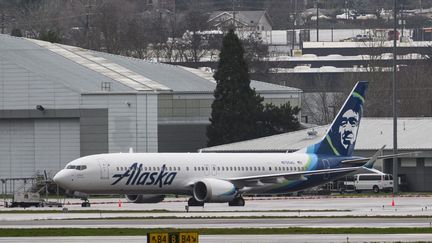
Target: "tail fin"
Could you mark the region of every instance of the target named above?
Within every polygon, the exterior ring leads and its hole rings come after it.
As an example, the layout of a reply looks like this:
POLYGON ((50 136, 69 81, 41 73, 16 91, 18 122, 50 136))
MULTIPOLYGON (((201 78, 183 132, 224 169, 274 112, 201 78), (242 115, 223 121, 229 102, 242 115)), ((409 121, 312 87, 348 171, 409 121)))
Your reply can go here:
POLYGON ((363 107, 365 94, 368 84, 366 81, 360 81, 354 87, 338 114, 335 118, 326 134, 320 142, 309 146, 302 150, 304 152, 317 154, 321 154, 341 156, 351 156, 354 148, 357 137, 357 132, 363 112, 363 107))

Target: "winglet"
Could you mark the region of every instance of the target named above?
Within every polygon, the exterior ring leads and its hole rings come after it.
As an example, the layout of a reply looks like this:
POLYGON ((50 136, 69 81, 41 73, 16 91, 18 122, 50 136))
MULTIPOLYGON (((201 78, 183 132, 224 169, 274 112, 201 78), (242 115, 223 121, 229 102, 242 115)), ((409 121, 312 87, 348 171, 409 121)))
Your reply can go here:
POLYGON ((371 169, 372 168, 377 159, 378 159, 379 155, 381 155, 383 151, 386 146, 387 145, 383 145, 369 160, 367 163, 362 166, 369 169, 371 169))

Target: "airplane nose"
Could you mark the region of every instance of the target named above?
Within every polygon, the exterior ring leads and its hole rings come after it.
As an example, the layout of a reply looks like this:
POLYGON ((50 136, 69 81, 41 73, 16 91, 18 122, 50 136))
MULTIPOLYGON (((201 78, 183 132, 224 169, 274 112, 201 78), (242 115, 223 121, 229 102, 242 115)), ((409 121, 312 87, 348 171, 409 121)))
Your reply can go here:
POLYGON ((65 187, 64 186, 66 182, 66 174, 64 170, 59 171, 55 176, 54 175, 53 181, 58 185, 61 187, 65 187))

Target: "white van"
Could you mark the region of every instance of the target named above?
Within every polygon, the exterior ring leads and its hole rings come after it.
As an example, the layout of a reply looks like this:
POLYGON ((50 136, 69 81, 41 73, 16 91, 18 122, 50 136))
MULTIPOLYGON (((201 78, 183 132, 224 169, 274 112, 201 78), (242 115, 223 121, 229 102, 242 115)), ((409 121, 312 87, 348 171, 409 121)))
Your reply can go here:
POLYGON ((388 174, 375 174, 371 173, 373 174, 358 174, 354 175, 354 187, 357 192, 360 192, 366 190, 371 190, 376 193, 380 191, 392 191, 393 189, 393 179, 392 175, 388 174))

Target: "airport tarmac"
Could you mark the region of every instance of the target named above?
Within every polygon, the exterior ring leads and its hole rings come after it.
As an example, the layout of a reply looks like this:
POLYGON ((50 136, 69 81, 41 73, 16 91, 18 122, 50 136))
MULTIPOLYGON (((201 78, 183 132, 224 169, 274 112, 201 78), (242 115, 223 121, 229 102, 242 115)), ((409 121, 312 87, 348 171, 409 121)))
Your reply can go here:
MULTIPOLYGON (((432 197, 424 196, 395 197, 395 207, 391 206, 392 198, 388 196, 378 197, 296 197, 280 198, 247 198, 246 207, 230 207, 226 204, 208 204, 204 207, 192 207, 189 212, 185 212, 186 198, 169 198, 163 202, 156 204, 133 204, 121 199, 121 207, 119 207, 119 199, 92 199, 92 208, 82 208, 79 200, 66 200, 68 213, 61 213, 62 208, 32 208, 28 209, 6 208, 0 208, 0 228, 155 228, 276 228, 299 227, 371 227, 376 228, 399 227, 420 227, 427 228, 432 227, 432 197), (58 210, 60 213, 45 212, 47 210, 58 210), (33 212, 25 213, 26 209, 33 212), (7 212, 12 210, 21 212, 7 212), (35 209, 40 212, 34 213, 35 209)), ((394 234, 390 235, 380 234, 331 234, 321 235, 311 234, 303 235, 292 234, 288 235, 200 235, 200 242, 347 242, 362 242, 427 242, 432 241, 432 234, 394 234)), ((0 238, 0 242, 93 242, 117 242, 126 240, 130 242, 145 242, 145 236, 115 236, 109 237, 97 236, 95 237, 53 237, 19 238, 0 238)))
POLYGON ((321 228, 342 228, 346 227, 353 228, 377 228, 408 227, 415 228, 420 227, 427 228, 432 227, 432 218, 168 218, 156 218, 154 219, 148 218, 146 219, 97 219, 75 220, 31 220, 9 221, 0 221, 0 228, 144 228, 184 228, 186 229, 209 228, 279 228, 298 227, 321 228))
MULTIPOLYGON (((289 235, 199 235, 199 241, 205 243, 217 243, 221 242, 240 243, 244 242, 253 243, 264 243, 268 242, 275 243, 296 243, 300 242, 317 243, 325 242, 330 243, 332 242, 337 243, 376 242, 431 242, 432 235, 428 234, 393 234, 389 235, 377 234, 328 234, 324 235, 320 234, 293 234, 289 235)), ((146 236, 114 236, 110 237, 104 236, 94 236, 90 237, 19 237, 21 238, 12 237, 0 238, 0 242, 16 243, 21 242, 44 243, 48 242, 65 243, 79 243, 83 242, 102 243, 109 243, 126 242, 131 243, 146 242, 146 236)))
POLYGON ((126 203, 126 199, 121 199, 121 208, 118 199, 91 199, 92 206, 88 208, 81 208, 79 199, 66 200, 66 207, 69 213, 43 213, 44 210, 57 210, 61 212, 63 208, 31 208, 25 209, 0 207, 0 221, 31 220, 57 219, 108 218, 128 217, 126 218, 167 217, 261 217, 304 217, 311 216, 315 217, 344 216, 407 216, 432 217, 432 197, 422 196, 398 197, 394 198, 395 206, 392 208, 392 199, 389 195, 385 197, 354 197, 350 198, 330 197, 299 197, 277 198, 246 198, 246 205, 242 207, 230 207, 225 203, 210 203, 202 207, 190 207, 189 212, 185 211, 186 199, 171 198, 156 204, 140 204, 126 203), (7 213, 11 211, 37 210, 41 212, 32 214, 18 213, 7 213))

